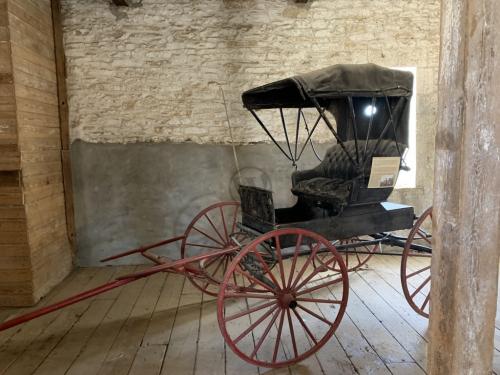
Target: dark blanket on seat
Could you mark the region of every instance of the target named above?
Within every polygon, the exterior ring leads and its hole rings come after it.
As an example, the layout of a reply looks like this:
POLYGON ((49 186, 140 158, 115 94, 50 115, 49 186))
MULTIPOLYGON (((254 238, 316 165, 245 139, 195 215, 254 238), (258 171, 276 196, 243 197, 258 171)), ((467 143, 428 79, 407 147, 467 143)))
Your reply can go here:
POLYGON ((332 179, 323 177, 316 177, 311 179, 298 182, 291 191, 297 195, 305 195, 312 199, 318 200, 318 201, 331 204, 337 206, 343 206, 349 198, 352 185, 352 181, 346 181, 336 178, 332 179))
MULTIPOLYGON (((317 202, 325 203, 336 206, 338 208, 344 207, 349 201, 350 196, 355 180, 361 184, 366 184, 371 171, 372 157, 368 158, 363 169, 365 173, 360 173, 352 164, 347 155, 340 145, 336 144, 328 150, 322 162, 316 167, 310 170, 298 171, 292 175, 292 193, 317 202)), ((377 157, 400 156, 396 142, 389 140, 382 140, 376 152, 374 152, 377 140, 368 140, 366 155, 370 155, 377 157)), ((345 147, 353 159, 356 160, 356 149, 354 141, 343 142, 345 147)), ((358 141, 358 151, 361 159, 364 154, 365 141, 358 141)), ((407 146, 400 144, 400 150, 402 153, 407 146)))

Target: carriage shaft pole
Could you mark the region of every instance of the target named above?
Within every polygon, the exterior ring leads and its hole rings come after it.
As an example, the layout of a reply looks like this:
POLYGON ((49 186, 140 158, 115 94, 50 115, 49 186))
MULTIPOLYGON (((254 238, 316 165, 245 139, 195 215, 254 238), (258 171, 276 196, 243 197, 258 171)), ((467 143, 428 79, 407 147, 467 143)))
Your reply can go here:
POLYGON ((120 253, 114 255, 100 260, 100 262, 105 262, 134 254, 139 253, 143 253, 148 250, 174 242, 185 239, 185 236, 176 236, 178 237, 173 237, 159 242, 147 245, 146 245, 133 249, 120 253))
POLYGON ((63 300, 53 304, 19 316, 4 322, 0 325, 0 331, 2 331, 18 325, 47 314, 58 310, 81 301, 87 299, 137 280, 141 277, 137 277, 135 278, 121 279, 112 281, 90 290, 86 291, 63 300))

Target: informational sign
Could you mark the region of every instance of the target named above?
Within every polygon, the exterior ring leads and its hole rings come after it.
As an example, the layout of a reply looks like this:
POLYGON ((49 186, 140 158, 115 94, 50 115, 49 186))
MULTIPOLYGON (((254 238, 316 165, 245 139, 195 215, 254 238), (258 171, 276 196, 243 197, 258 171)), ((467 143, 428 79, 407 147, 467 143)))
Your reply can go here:
POLYGON ((396 183, 399 171, 401 159, 400 157, 372 157, 372 163, 371 172, 369 181, 368 188, 383 188, 394 187, 396 183))

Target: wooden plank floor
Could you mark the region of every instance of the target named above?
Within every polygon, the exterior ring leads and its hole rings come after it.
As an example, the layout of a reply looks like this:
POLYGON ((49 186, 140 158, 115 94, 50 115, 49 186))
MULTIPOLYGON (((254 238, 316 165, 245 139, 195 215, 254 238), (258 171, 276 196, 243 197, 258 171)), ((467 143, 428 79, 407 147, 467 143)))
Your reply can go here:
MULTIPOLYGON (((83 374, 272 374, 424 374, 426 361, 427 320, 414 313, 403 297, 399 279, 399 257, 386 255, 373 257, 367 269, 350 274, 350 291, 348 308, 335 336, 315 355, 293 367, 277 370, 257 368, 242 361, 226 346, 219 332, 214 299, 201 294, 183 276, 168 274, 157 274, 25 324, 0 333, 0 374, 83 374)), ((93 287, 137 267, 80 268, 38 305, 45 305, 84 289, 93 287)), ((498 328, 494 361, 495 369, 500 371, 500 331, 498 328)), ((2 309, 0 313, 1 320, 29 309, 2 309)), ((496 324, 500 328, 500 316, 496 324)))

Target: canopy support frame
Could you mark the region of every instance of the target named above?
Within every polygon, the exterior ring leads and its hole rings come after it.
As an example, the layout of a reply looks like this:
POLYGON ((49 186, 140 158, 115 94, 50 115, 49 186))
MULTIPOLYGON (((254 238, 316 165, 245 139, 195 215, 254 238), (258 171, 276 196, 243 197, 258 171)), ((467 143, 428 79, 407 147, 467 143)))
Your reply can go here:
MULTIPOLYGON (((372 154, 372 158, 374 154, 375 155, 378 150, 379 146, 389 127, 393 122, 395 117, 391 114, 387 122, 379 136, 376 144, 374 148, 372 154)), ((401 108, 402 110, 404 100, 406 100, 406 97, 399 97, 399 99, 395 107, 395 109, 394 113, 396 113, 399 117, 401 114, 401 108)), ((366 158, 363 163, 362 167, 363 171, 366 164, 366 163, 369 158, 366 158)), ((397 137, 396 135, 395 133, 395 137, 397 137)), ((401 157, 401 152, 400 155, 401 157)))
POLYGON ((333 127, 333 126, 329 120, 321 109, 321 107, 319 103, 315 97, 312 97, 311 99, 316 108, 319 112, 321 117, 334 136, 337 141, 337 142, 341 147, 349 159, 352 165, 358 170, 359 170, 359 166, 354 160, 346 148, 343 141, 342 141, 333 127))
POLYGON ((292 158, 286 153, 269 131, 262 121, 258 116, 253 109, 251 109, 249 110, 256 120, 273 142, 285 156, 287 159, 293 162, 292 158))

